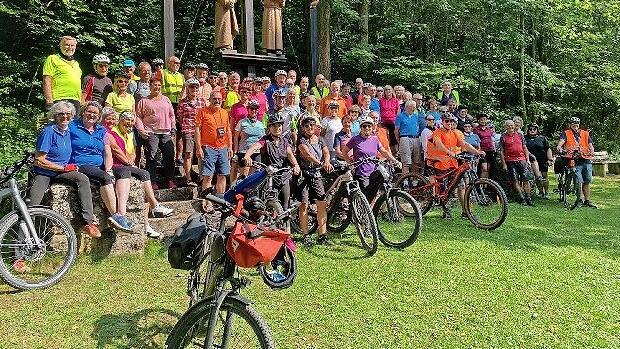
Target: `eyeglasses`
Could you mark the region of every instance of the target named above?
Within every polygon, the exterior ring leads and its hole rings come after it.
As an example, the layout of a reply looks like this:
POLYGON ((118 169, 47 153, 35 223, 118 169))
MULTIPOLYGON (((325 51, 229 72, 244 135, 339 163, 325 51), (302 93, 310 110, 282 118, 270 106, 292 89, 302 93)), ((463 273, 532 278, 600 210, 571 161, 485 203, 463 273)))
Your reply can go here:
POLYGON ((373 125, 369 124, 364 124, 359 127, 363 128, 372 128, 373 125))
POLYGON ((452 120, 443 120, 443 122, 448 123, 456 123, 456 121, 452 120))
POLYGON ((426 119, 426 121, 436 121, 433 119, 426 119))
POLYGON ((73 117, 73 113, 71 112, 60 112, 55 114, 57 115, 55 116, 61 116, 65 118, 69 118, 73 117))

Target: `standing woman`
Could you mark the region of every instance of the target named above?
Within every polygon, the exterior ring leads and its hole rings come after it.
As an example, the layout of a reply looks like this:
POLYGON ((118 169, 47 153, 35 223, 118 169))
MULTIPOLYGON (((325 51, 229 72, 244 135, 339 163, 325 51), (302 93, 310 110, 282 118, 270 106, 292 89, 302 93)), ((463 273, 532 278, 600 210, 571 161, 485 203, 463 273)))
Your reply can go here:
POLYGON ((241 120, 237 123, 235 131, 234 148, 236 151, 241 175, 246 176, 249 174, 250 166, 243 166, 244 162, 243 160, 246 155, 256 161, 256 160, 260 161, 260 153, 257 151, 251 154, 246 154, 250 147, 261 139, 265 134, 265 126, 258 118, 258 110, 259 106, 257 101, 251 101, 248 107, 248 112, 247 117, 241 120))
POLYGON ((380 107, 380 118, 382 126, 388 130, 390 143, 391 148, 395 148, 398 143, 395 133, 395 120, 400 111, 400 100, 393 94, 393 88, 389 85, 384 86, 384 97, 379 99, 380 107))
POLYGON ((121 230, 131 231, 131 224, 124 215, 118 213, 117 206, 116 195, 114 189, 114 177, 112 173, 112 155, 106 128, 98 123, 101 118, 101 105, 97 102, 89 102, 83 109, 81 118, 73 120, 69 125, 69 131, 71 139, 71 157, 70 162, 78 166, 78 171, 86 175, 92 184, 100 187, 101 198, 106 208, 111 215, 108 220, 112 225, 121 230))
POLYGON ((128 86, 130 79, 128 75, 124 72, 117 72, 114 77, 114 83, 113 92, 110 92, 107 97, 105 102, 105 106, 112 107, 118 113, 125 111, 135 112, 135 101, 134 97, 128 90, 128 86))
MULTIPOLYGON (((149 173, 151 178, 156 178, 155 171, 157 164, 156 155, 159 148, 161 150, 164 173, 163 183, 167 188, 174 189, 176 186, 172 179, 175 168, 174 159, 175 155, 174 146, 172 135, 176 130, 174 128, 176 124, 173 107, 169 99, 161 93, 162 89, 162 84, 160 80, 154 79, 150 81, 150 95, 139 102, 136 108, 136 127, 140 136, 144 141, 146 161, 146 169, 149 173)), ((153 189, 159 189, 157 184, 153 182, 153 189)))
POLYGON ((93 212, 92 194, 89 179, 82 173, 78 172, 78 166, 70 161, 71 157, 71 138, 68 127, 75 114, 75 109, 72 102, 61 101, 53 104, 49 109, 48 116, 53 122, 44 128, 37 138, 35 160, 33 168, 34 176, 29 195, 30 199, 30 205, 35 206, 40 204, 45 193, 51 183, 68 183, 76 187, 80 201, 82 218, 86 224, 83 229, 85 233, 92 237, 101 237, 97 221, 93 212))
POLYGON ((525 135, 526 145, 530 153, 535 157, 537 161, 532 163, 533 167, 535 163, 539 167, 533 169, 535 173, 539 172, 541 176, 536 178, 536 183, 543 199, 549 199, 549 194, 548 171, 549 166, 553 164, 553 155, 547 138, 539 133, 539 126, 535 123, 531 123, 527 125, 527 134, 525 135))
POLYGON ((330 154, 330 158, 335 159, 334 141, 336 134, 340 132, 343 127, 342 122, 339 116, 339 110, 340 106, 338 102, 334 100, 331 100, 328 105, 329 114, 321 120, 321 124, 323 140, 328 149, 330 154))

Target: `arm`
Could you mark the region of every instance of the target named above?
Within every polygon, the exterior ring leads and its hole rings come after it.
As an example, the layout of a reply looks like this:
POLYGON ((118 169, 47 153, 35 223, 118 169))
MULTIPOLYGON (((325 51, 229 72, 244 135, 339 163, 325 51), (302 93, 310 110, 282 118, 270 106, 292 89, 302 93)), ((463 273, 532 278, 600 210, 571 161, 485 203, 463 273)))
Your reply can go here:
POLYGON ((111 171, 113 163, 113 161, 111 147, 108 143, 104 147, 104 167, 106 172, 107 172, 111 171))
POLYGON ((335 147, 335 152, 337 157, 342 159, 348 162, 353 162, 353 160, 349 155, 350 149, 344 144, 340 144, 335 147))
POLYGON ((386 150, 383 146, 379 145, 379 150, 378 148, 379 153, 383 155, 383 157, 384 157, 390 161, 400 164, 396 159, 391 153, 390 151, 386 150))
POLYGON ((115 157, 119 160, 126 165, 130 166, 133 165, 133 161, 129 158, 129 156, 122 151, 115 138, 113 137, 109 137, 109 140, 110 144, 109 144, 113 158, 115 157))
POLYGON ((311 153, 307 145, 305 144, 300 144, 299 147, 299 151, 302 158, 314 164, 315 165, 321 166, 321 162, 311 153))
POLYGON ((504 148, 502 139, 500 139, 500 148, 499 146, 500 159, 502 166, 503 169, 506 170, 507 170, 507 165, 505 159, 504 152, 504 148))
POLYGON ((556 148, 558 153, 560 153, 561 152, 564 145, 566 141, 565 140, 565 139, 560 138, 559 142, 558 143, 556 148))
POLYGON ((38 150, 35 154, 35 156, 34 165, 41 168, 57 172, 64 172, 64 166, 53 163, 46 159, 46 157, 47 153, 39 151, 38 150))
POLYGON ((43 92, 46 104, 46 105, 50 106, 53 102, 52 89, 52 77, 48 75, 43 75, 43 92))
POLYGON ((439 136, 435 136, 434 138, 433 136, 433 142, 435 145, 440 151, 445 153, 452 157, 455 156, 455 153, 449 150, 443 143, 440 137, 439 136))
POLYGON ((327 146, 323 145, 322 150, 323 157, 323 161, 322 165, 324 170, 327 172, 331 172, 333 170, 333 166, 331 164, 330 154, 328 149, 327 146))
POLYGON ((300 168, 296 158, 295 157, 291 148, 289 147, 287 147, 287 157, 289 161, 293 166, 293 173, 296 175, 300 173, 300 168))
POLYGON ((204 156, 202 149, 201 142, 200 124, 199 124, 198 120, 197 120, 195 128, 195 153, 197 158, 201 160, 204 156))

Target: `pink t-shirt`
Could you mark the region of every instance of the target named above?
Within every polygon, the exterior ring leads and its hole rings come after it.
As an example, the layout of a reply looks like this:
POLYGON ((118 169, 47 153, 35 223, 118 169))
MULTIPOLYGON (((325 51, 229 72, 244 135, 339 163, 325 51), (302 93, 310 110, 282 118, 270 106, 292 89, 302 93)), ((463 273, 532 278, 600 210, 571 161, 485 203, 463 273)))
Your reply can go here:
POLYGON ((258 110, 258 120, 262 120, 267 110, 267 108, 268 102, 265 93, 251 94, 250 100, 256 100, 259 102, 260 106, 258 110))
POLYGON ((238 122, 244 118, 246 118, 248 114, 248 112, 247 108, 242 102, 238 102, 231 107, 230 112, 230 119, 231 127, 234 131, 238 122))
POLYGON ((396 117, 398 113, 400 108, 399 99, 394 97, 388 99, 386 98, 380 98, 379 101, 380 106, 381 122, 384 123, 393 124, 396 117))
POLYGON ((150 133, 166 133, 175 127, 175 114, 171 103, 168 97, 162 95, 161 99, 157 100, 148 98, 144 98, 139 101, 136 107, 136 126, 138 130, 145 130, 150 133))
POLYGON ((479 126, 474 128, 472 132, 478 135, 481 141, 480 148, 484 151, 494 151, 495 149, 493 138, 494 134, 494 129, 488 126, 483 129, 479 126))
POLYGON ((523 135, 517 132, 514 132, 511 134, 506 133, 502 134, 500 143, 504 156, 505 161, 520 161, 525 160, 525 141, 523 135))

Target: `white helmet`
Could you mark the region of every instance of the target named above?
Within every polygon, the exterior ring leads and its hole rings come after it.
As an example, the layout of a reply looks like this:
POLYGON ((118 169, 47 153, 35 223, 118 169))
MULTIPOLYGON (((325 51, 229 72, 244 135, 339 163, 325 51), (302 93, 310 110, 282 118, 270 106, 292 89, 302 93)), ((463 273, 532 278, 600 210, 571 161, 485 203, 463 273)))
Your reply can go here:
POLYGON ((102 54, 98 54, 94 56, 92 62, 94 64, 102 64, 100 63, 110 64, 110 60, 107 55, 102 54))

